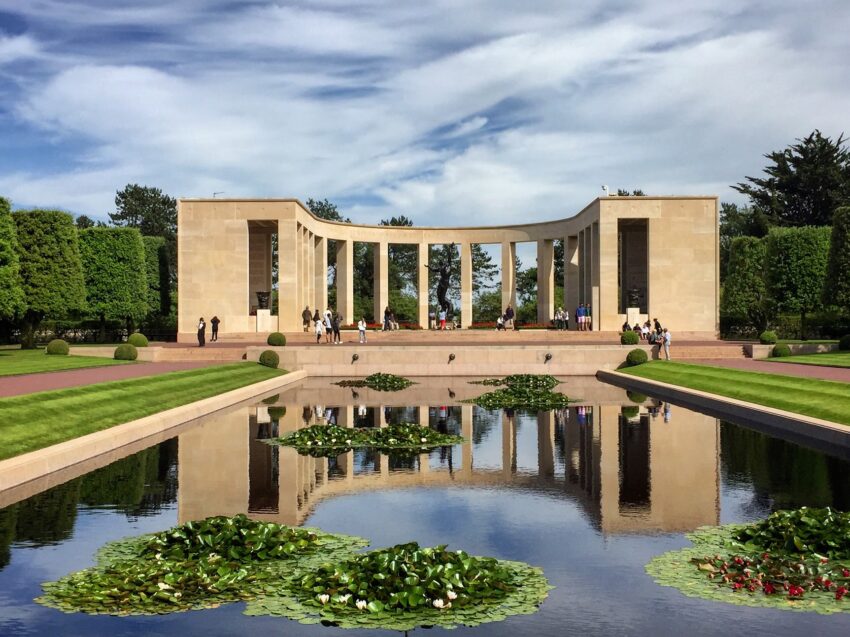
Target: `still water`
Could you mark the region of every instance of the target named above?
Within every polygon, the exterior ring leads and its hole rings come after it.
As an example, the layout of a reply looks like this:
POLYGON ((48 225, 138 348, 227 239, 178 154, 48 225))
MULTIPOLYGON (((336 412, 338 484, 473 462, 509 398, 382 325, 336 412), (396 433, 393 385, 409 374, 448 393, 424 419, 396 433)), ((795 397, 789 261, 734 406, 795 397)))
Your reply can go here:
POLYGON ((153 531, 211 515, 247 513, 253 518, 364 536, 376 548, 413 540, 541 566, 555 589, 537 614, 452 632, 473 635, 713 635, 741 633, 848 635, 850 616, 824 616, 745 608, 687 598, 674 590, 657 586, 642 570, 652 556, 687 544, 683 534, 699 526, 753 520, 776 509, 810 505, 850 509, 850 465, 844 460, 673 405, 649 400, 637 407, 623 391, 588 378, 570 378, 559 389, 582 400, 566 410, 537 414, 492 412, 458 402, 483 390, 462 379, 428 380, 396 394, 337 388, 327 379, 313 379, 263 403, 239 406, 197 423, 177 437, 0 509, 0 636, 15 635, 236 635, 258 632, 277 635, 342 635, 341 629, 302 625, 284 619, 244 617, 239 604, 161 617, 70 616, 33 603, 42 582, 91 565, 94 552, 106 541, 153 531), (469 439, 468 443, 409 458, 354 451, 329 460, 298 456, 293 449, 268 446, 258 440, 329 420, 339 425, 376 426, 399 421, 419 422, 469 439))

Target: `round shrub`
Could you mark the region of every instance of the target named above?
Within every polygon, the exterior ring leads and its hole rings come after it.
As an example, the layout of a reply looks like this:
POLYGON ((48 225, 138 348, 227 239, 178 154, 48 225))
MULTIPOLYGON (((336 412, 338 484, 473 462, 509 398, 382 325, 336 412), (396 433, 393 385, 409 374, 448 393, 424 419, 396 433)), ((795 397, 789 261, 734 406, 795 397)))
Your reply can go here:
POLYGON ((627 391, 627 398, 634 403, 640 404, 644 403, 647 399, 646 395, 638 392, 632 391, 627 391))
POLYGON ((620 337, 620 341, 622 345, 636 345, 639 341, 639 337, 637 333, 633 331, 627 331, 622 333, 620 337))
POLYGON ((621 407, 621 413, 623 417, 629 420, 638 416, 639 414, 639 409, 637 405, 631 406, 621 407))
POLYGON ((286 406, 270 406, 268 409, 269 416, 274 420, 279 420, 285 416, 286 412, 286 406))
POLYGON ((286 339, 285 335, 279 332, 274 332, 268 335, 267 344, 271 346, 286 346, 286 339))
POLYGON ((839 341, 839 350, 846 351, 850 351, 850 334, 845 334, 839 341))
POLYGON ((124 343, 116 347, 114 354, 114 360, 120 360, 133 361, 137 359, 138 355, 137 348, 133 345, 129 343, 124 343))
POLYGON ((778 344, 773 347, 772 354, 773 357, 782 357, 791 356, 791 350, 788 344, 778 344))
POLYGON ((775 331, 771 330, 766 330, 759 335, 759 339, 761 344, 772 345, 777 343, 778 337, 775 331))
POLYGON ((135 332, 129 336, 127 342, 137 348, 142 347, 148 347, 149 342, 146 336, 139 332, 135 332))
POLYGON ((269 350, 264 350, 261 354, 259 358, 259 364, 268 367, 276 369, 279 364, 279 357, 277 353, 273 351, 269 350))
POLYGON ((629 352, 627 356, 626 361, 629 366, 636 366, 647 362, 648 358, 646 351, 642 349, 634 349, 629 352))
POLYGON ((51 355, 69 355, 69 344, 65 341, 61 339, 54 339, 49 342, 45 349, 46 354, 51 355))
POLYGON ((273 405, 278 402, 280 398, 280 394, 276 394, 262 400, 262 403, 268 405, 273 405))

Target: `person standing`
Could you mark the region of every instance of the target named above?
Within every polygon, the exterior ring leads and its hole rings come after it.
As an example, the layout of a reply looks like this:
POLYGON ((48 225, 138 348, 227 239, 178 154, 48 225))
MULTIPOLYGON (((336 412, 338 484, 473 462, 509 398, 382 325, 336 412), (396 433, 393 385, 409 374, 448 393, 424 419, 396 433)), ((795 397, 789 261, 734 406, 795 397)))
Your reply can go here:
POLYGON ((663 328, 663 346, 665 354, 665 359, 669 361, 671 359, 670 355, 671 335, 670 331, 666 328, 663 328))
POLYGON ((359 343, 367 343, 366 336, 366 329, 367 325, 364 317, 360 317, 362 318, 358 321, 359 343))
POLYGON ((333 315, 332 323, 333 339, 334 344, 341 344, 341 337, 340 328, 342 321, 342 317, 339 313, 335 312, 333 315))
POLYGON ((326 342, 331 342, 332 332, 332 322, 333 315, 330 309, 326 309, 324 313, 324 327, 326 342))
POLYGON ((323 323, 320 316, 319 318, 318 309, 316 312, 314 319, 314 325, 317 345, 321 342, 321 338, 323 331, 323 323))
POLYGON ((447 313, 444 307, 440 309, 439 316, 439 330, 446 330, 446 325, 447 313))
POLYGON ((303 331, 308 332, 311 321, 312 316, 308 306, 307 305, 302 313, 303 331))
POLYGON ((220 320, 217 316, 213 316, 210 322, 211 326, 211 342, 216 342, 218 339, 218 331, 220 320))
POLYGON ((511 305, 509 304, 506 309, 504 314, 505 320, 505 326, 506 330, 509 328, 514 330, 514 315, 515 317, 514 311, 511 305))
POLYGON ((197 335, 199 347, 205 347, 205 334, 206 324, 202 316, 199 320, 197 331, 197 335))
POLYGON ((389 307, 387 306, 384 311, 383 316, 383 331, 388 331, 391 329, 390 324, 390 316, 391 312, 389 307))
POLYGON ((436 312, 435 308, 430 308, 429 313, 429 329, 433 330, 436 329, 436 312))

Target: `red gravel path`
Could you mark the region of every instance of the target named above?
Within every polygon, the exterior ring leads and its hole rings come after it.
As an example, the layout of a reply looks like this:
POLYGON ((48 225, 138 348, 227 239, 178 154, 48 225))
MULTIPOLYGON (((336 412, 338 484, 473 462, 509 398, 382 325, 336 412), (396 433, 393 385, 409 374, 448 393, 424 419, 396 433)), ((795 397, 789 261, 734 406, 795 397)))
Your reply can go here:
POLYGON ((702 360, 685 360, 681 362, 694 363, 700 363, 720 367, 734 368, 740 370, 819 379, 850 383, 850 368, 841 368, 799 364, 787 363, 777 363, 755 359, 706 359, 702 360))
POLYGON ((144 363, 79 369, 12 376, 0 377, 0 397, 6 397, 104 382, 149 376, 174 371, 193 369, 221 363, 217 361, 192 361, 188 362, 166 362, 144 363))

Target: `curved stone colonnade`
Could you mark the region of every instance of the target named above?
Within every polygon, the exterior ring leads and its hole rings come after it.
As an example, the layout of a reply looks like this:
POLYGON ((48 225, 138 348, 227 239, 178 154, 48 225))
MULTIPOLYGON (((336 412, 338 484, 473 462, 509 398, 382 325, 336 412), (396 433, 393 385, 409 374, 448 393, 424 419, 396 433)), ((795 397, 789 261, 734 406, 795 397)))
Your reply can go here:
POLYGON ((538 323, 548 322, 554 315, 554 240, 564 240, 565 307, 572 315, 579 303, 593 306, 593 330, 617 331, 627 318, 631 321, 657 316, 679 335, 714 337, 718 330, 718 213, 716 197, 599 197, 573 217, 555 221, 496 227, 413 227, 369 226, 320 220, 296 199, 182 199, 178 201, 178 341, 195 341, 198 317, 220 317, 220 337, 246 337, 276 331, 300 331, 304 307, 326 309, 328 240, 334 240, 337 253, 337 308, 346 323, 354 323, 354 242, 374 243, 374 309, 377 317, 389 303, 388 272, 390 244, 418 245, 419 324, 427 327, 429 302, 427 260, 430 245, 456 243, 460 250, 461 327, 470 327, 472 312, 472 244, 501 244, 502 306, 516 305, 515 244, 534 241, 537 245, 538 323), (256 292, 271 290, 271 235, 278 233, 279 315, 256 309, 256 292))

